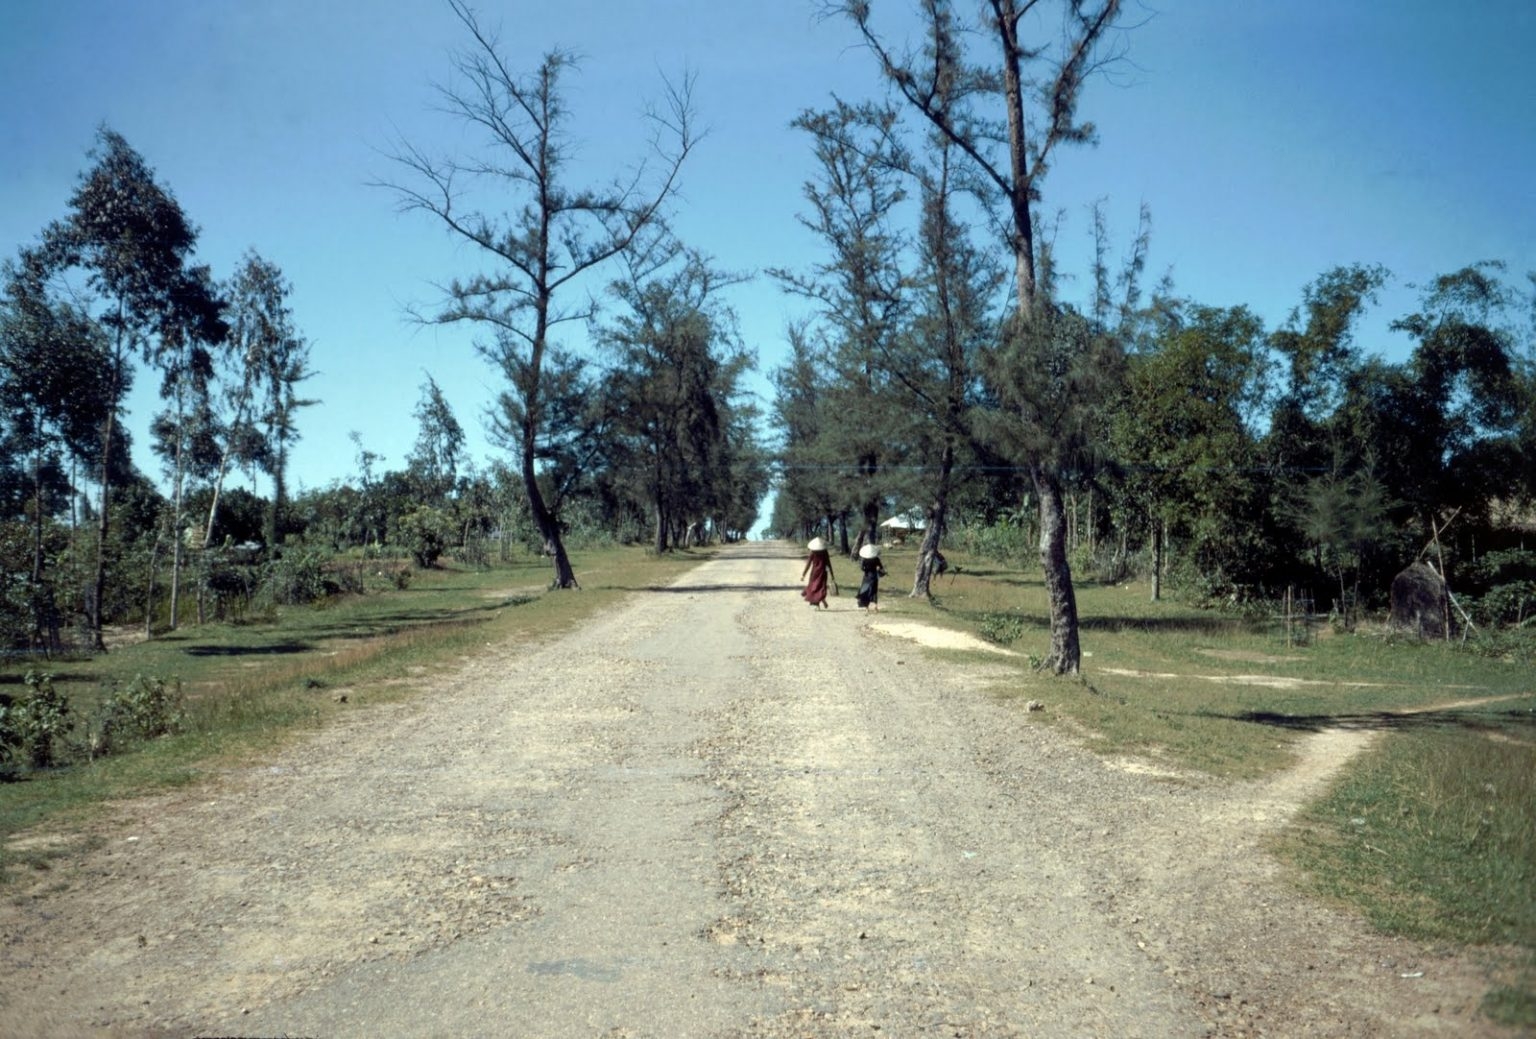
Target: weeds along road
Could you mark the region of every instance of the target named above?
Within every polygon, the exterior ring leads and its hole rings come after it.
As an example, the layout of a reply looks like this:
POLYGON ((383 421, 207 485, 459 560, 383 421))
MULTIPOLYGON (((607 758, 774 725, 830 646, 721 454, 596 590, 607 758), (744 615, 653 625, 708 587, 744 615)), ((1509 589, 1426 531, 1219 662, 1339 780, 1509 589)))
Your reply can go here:
POLYGON ((1157 781, 1102 760, 987 691, 1005 672, 928 657, 913 644, 878 635, 848 597, 817 613, 797 598, 799 560, 769 546, 739 548, 539 649, 494 644, 405 703, 363 709, 258 767, 121 809, 95 849, 8 897, 0 912, 0 1029, 15 1034, 610 1037, 973 1036, 1499 1035, 1472 1015, 1483 984, 1472 964, 1381 938, 1296 895, 1261 848, 1264 837, 1326 776, 1302 772, 1266 786, 1157 781))

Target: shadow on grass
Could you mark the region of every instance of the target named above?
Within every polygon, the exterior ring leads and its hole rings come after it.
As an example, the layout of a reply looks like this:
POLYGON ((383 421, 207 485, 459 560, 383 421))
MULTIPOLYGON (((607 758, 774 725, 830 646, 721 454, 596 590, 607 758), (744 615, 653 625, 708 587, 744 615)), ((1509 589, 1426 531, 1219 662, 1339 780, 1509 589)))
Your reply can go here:
POLYGON ((952 584, 956 577, 960 576, 984 579, 989 583, 1020 588, 1044 588, 1043 579, 1039 577, 1026 577, 1017 571, 983 568, 966 565, 962 567, 953 567, 951 571, 937 578, 934 582, 935 586, 952 584))
POLYGON ((1212 635, 1245 634, 1255 630, 1248 621, 1233 618, 1189 616, 1173 617, 1108 617, 1080 617, 1080 629, 1087 631, 1120 633, 1127 632, 1167 633, 1182 633, 1212 635))
POLYGON ((285 655, 308 652, 315 648, 312 643, 298 640, 284 640, 263 645, 245 646, 210 644, 201 644, 186 647, 182 652, 195 657, 285 655))
POLYGON ((1494 732, 1510 728, 1529 729, 1536 735, 1536 714, 1528 709, 1511 709, 1504 711, 1469 711, 1463 707, 1443 710, 1405 713, 1387 711, 1305 715, 1294 715, 1263 711, 1251 711, 1230 715, 1207 712, 1206 717, 1221 717, 1294 731, 1315 733, 1334 728, 1374 730, 1417 731, 1440 729, 1461 729, 1473 731, 1494 732))
POLYGON ((498 611, 534 601, 530 599, 509 598, 492 600, 477 606, 392 611, 367 617, 359 617, 315 624, 304 627, 303 636, 314 641, 340 640, 364 640, 393 635, 414 629, 446 625, 463 625, 479 623, 488 619, 498 611))
MULTIPOLYGON (((1230 618, 1211 618, 1195 616, 1165 617, 1118 616, 1085 616, 1079 618, 1079 631, 1098 633, 1142 632, 1149 634, 1177 634, 1215 636, 1253 633, 1258 630, 1247 621, 1230 618)), ((932 601, 936 609, 976 625, 984 624, 1002 617, 1018 621, 1023 628, 1031 630, 1050 630, 1050 620, 1047 615, 1016 613, 1007 610, 954 608, 944 601, 942 596, 936 595, 932 601)))
MULTIPOLYGON (((80 671, 57 671, 48 666, 45 661, 39 661, 36 670, 50 674, 55 683, 99 683, 104 677, 100 672, 80 671)), ((0 686, 12 685, 19 686, 24 684, 25 675, 21 673, 14 674, 0 674, 0 686)))

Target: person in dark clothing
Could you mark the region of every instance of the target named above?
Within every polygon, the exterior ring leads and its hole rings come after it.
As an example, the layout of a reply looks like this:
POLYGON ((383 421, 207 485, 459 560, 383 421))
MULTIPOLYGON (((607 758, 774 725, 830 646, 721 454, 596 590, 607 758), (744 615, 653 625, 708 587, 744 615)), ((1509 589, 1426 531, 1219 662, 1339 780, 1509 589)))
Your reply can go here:
POLYGON ((886 572, 879 557, 879 547, 872 544, 865 544, 859 551, 863 576, 857 597, 858 607, 878 612, 878 594, 879 578, 885 576, 886 572))
POLYGON ((828 549, 823 539, 816 537, 807 544, 808 554, 801 576, 803 581, 809 576, 801 595, 811 606, 827 609, 831 609, 826 602, 829 583, 835 588, 835 579, 828 549))

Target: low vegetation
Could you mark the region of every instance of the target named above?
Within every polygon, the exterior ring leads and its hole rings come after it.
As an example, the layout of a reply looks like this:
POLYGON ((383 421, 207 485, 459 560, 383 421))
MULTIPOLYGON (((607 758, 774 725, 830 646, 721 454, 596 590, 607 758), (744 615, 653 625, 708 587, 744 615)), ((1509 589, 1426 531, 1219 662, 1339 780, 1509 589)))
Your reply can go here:
POLYGON ((653 556, 635 548, 611 548, 577 556, 581 593, 546 594, 548 563, 536 557, 490 570, 451 568, 420 572, 406 583, 382 566, 366 592, 336 595, 310 605, 276 607, 253 621, 207 624, 119 646, 107 654, 34 664, 0 665, 0 753, 8 782, 0 782, 0 874, 18 861, 8 839, 46 820, 78 816, 108 801, 191 780, 232 761, 268 753, 285 739, 359 705, 408 694, 490 639, 547 639, 640 588, 666 582, 704 557, 696 551, 653 556))
MULTIPOLYGON (((1536 687, 1530 667, 1536 640, 1528 625, 1465 640, 1419 642, 1363 621, 1348 631, 1326 617, 1288 617, 1283 603, 1251 603, 1224 612, 1170 601, 1152 602, 1145 583, 1078 584, 1086 656, 1082 679, 1069 681, 1040 674, 1031 665, 1049 638, 1045 593, 1037 572, 958 552, 950 553, 951 573, 934 584, 933 619, 1014 649, 1017 672, 1001 695, 1050 705, 1035 717, 1082 732, 1101 753, 1141 755, 1173 776, 1192 771, 1242 779, 1263 777, 1290 764, 1298 738, 1337 725, 1369 727, 1382 735, 1290 829, 1277 846, 1311 890, 1351 906, 1384 931, 1418 939, 1488 948, 1498 982, 1484 1007, 1496 1020, 1536 1025, 1536 687)), ((893 574, 916 562, 911 552, 887 555, 893 574)), ((897 599, 892 608, 929 614, 927 605, 897 599)))

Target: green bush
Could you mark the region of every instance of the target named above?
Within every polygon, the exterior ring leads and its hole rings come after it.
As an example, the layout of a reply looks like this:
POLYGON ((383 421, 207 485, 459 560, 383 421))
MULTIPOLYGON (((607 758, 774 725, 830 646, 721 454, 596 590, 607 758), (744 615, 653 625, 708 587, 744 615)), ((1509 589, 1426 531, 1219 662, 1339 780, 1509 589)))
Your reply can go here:
POLYGON ((1471 601, 1468 607, 1479 624, 1490 626, 1519 626, 1536 616, 1536 580, 1520 580, 1493 586, 1483 595, 1471 601))
POLYGON ((984 639, 1005 646, 1017 641, 1023 634, 1024 626, 1023 619, 1013 614, 986 614, 980 624, 978 631, 984 639))
POLYGON ((352 560, 333 560, 325 566, 325 589, 327 595, 339 595, 344 594, 361 595, 367 592, 366 576, 376 569, 375 565, 365 560, 354 559, 352 560))
POLYGON ((50 767, 67 754, 67 739, 75 723, 67 697, 53 688, 52 674, 29 670, 23 678, 28 692, 22 699, 0 707, 0 757, 7 773, 15 773, 22 764, 37 769, 50 767))
POLYGON ((434 567, 445 551, 452 535, 453 529, 449 519, 441 510, 427 506, 420 506, 401 516, 397 522, 395 530, 395 540, 409 550, 417 566, 426 569, 434 567))
POLYGON ((953 531, 955 544, 969 554, 1007 565, 1024 567, 1036 563, 1038 559, 1037 547, 1027 525, 999 522, 991 525, 967 524, 953 531))
POLYGON ((316 602, 327 595, 325 567, 325 559, 315 550, 299 549, 287 551, 283 556, 268 563, 263 569, 257 599, 263 606, 300 605, 316 602))
POLYGON ((103 703, 91 745, 92 757, 101 757, 118 751, 130 743, 152 739, 180 731, 185 723, 184 703, 179 681, 173 679, 170 684, 157 677, 137 675, 125 685, 115 683, 103 703))
POLYGON ((456 555, 462 565, 477 570, 489 570, 491 565, 490 543, 482 536, 472 536, 457 550, 456 555))

